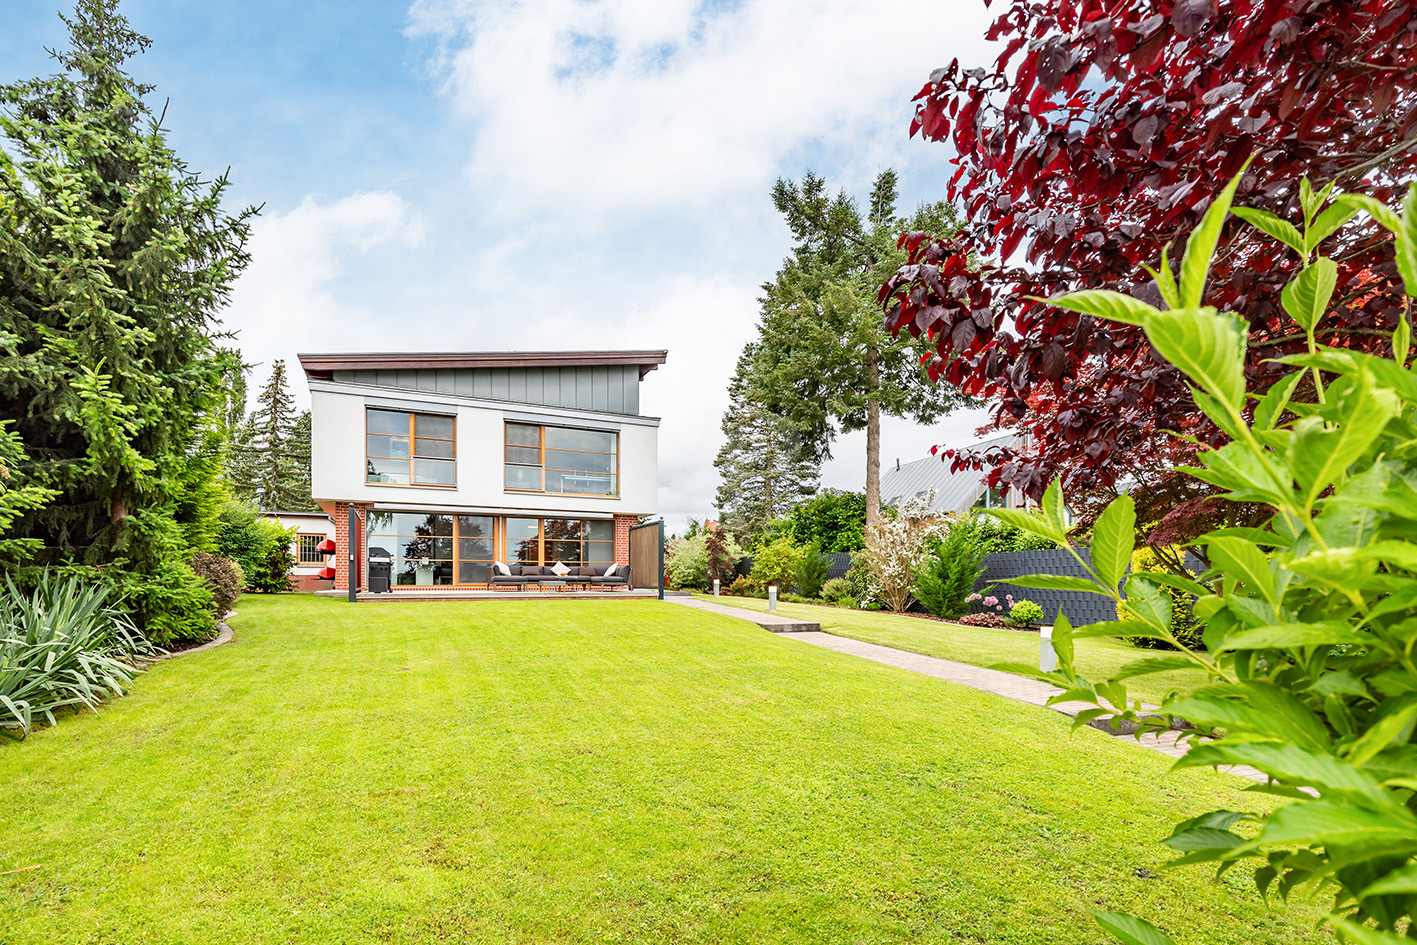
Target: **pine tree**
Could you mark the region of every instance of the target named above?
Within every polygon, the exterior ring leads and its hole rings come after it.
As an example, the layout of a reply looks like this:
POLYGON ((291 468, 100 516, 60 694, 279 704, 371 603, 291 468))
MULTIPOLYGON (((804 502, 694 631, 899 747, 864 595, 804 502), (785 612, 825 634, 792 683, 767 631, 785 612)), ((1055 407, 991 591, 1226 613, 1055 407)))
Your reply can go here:
POLYGON ((198 442, 217 387, 216 316, 248 258, 244 250, 252 208, 230 217, 221 208, 227 180, 200 180, 167 146, 163 130, 142 99, 153 87, 136 82, 121 67, 150 44, 117 13, 117 0, 80 0, 68 24, 72 48, 54 54, 62 73, 0 87, 0 420, 19 437, 20 452, 9 457, 13 481, 58 493, 41 507, 24 509, 6 530, 5 539, 30 544, 35 565, 58 565, 119 587, 149 633, 158 641, 210 633, 210 599, 185 561, 195 545, 188 498, 205 490, 213 473, 198 442))
POLYGON ((768 522, 785 514, 793 505, 817 491, 818 466, 809 449, 803 449, 800 436, 790 421, 769 411, 753 388, 757 347, 750 343, 740 356, 729 388, 730 402, 720 425, 726 439, 714 462, 722 481, 715 498, 724 525, 744 538, 756 536, 768 522))
POLYGON ((260 456, 255 463, 256 476, 251 485, 262 508, 272 510, 284 508, 281 503, 286 491, 283 486, 287 484, 292 472, 288 449, 294 426, 294 400, 288 386, 284 359, 276 359, 273 364, 269 379, 257 396, 256 407, 250 418, 253 435, 250 445, 260 456))
POLYGON ((280 486, 284 504, 280 507, 293 511, 319 511, 319 506, 312 500, 311 475, 311 413, 307 410, 301 412, 294 423, 288 445, 288 471, 280 486))

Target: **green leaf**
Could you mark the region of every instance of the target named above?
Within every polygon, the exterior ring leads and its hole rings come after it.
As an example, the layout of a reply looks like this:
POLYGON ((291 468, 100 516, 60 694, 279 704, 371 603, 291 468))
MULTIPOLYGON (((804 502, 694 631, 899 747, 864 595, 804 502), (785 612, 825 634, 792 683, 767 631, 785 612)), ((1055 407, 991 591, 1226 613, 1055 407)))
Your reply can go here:
POLYGON ((1392 340, 1394 359, 1398 365, 1405 366, 1411 348, 1411 327, 1407 312, 1405 309, 1399 313, 1399 322, 1392 335, 1392 340))
POLYGON ((1073 643, 1074 631, 1068 618, 1060 610, 1054 624, 1052 638, 1052 645, 1061 669, 1070 673, 1074 656, 1074 647, 1073 643))
POLYGON ((1142 301, 1118 292, 1107 290, 1084 290, 1042 300, 1057 307, 1094 316, 1101 319, 1139 326, 1144 325, 1149 317, 1158 313, 1158 309, 1142 301))
POLYGON ((1369 643, 1372 639, 1339 620, 1331 620, 1311 623, 1286 623, 1269 625, 1241 631, 1226 638, 1220 650, 1284 649, 1294 647, 1369 643))
POLYGON ((1297 386, 1304 376, 1303 372, 1294 372, 1282 380, 1272 385, 1255 408, 1254 425, 1257 430, 1270 430, 1279 422, 1297 386))
POLYGON ((1253 157, 1251 157, 1209 206, 1201 222, 1190 234, 1181 266, 1180 290, 1182 308, 1195 308, 1201 305, 1207 275, 1224 223, 1240 181, 1253 157))
POLYGON ((1307 417, 1294 425, 1295 434, 1288 452, 1289 463, 1308 507, 1325 491, 1345 478, 1348 467, 1363 455, 1383 431, 1389 421, 1399 412, 1400 402, 1391 390, 1373 388, 1369 374, 1361 371, 1356 375, 1357 384, 1344 396, 1342 406, 1343 416, 1336 429, 1328 429, 1319 417, 1307 417))
POLYGON ((1046 489, 1041 503, 1041 507, 1046 517, 1053 525, 1055 534, 1066 535, 1068 524, 1068 519, 1060 479, 1055 479, 1046 489))
POLYGON ((1417 183, 1412 183, 1409 187, 1403 206, 1401 225, 1396 237, 1396 260, 1399 273, 1409 296, 1417 296, 1417 183))
POLYGON ((1223 740, 1210 748, 1216 749, 1211 759, 1219 758, 1223 764, 1246 764, 1287 785, 1314 788, 1326 797, 1333 793, 1362 797, 1381 806, 1393 803, 1377 780, 1367 773, 1326 753, 1310 751, 1293 744, 1259 743, 1228 744, 1223 740))
POLYGON ((1109 587, 1118 587, 1129 566, 1134 547, 1136 518, 1133 499, 1124 493, 1112 501, 1094 523, 1091 550, 1091 563, 1103 584, 1109 587))
POLYGON ((1074 576, 1043 574, 1032 574, 1003 579, 1004 583, 1036 589, 1076 591, 1100 594, 1106 594, 1106 589, 1089 578, 1074 576))
POLYGON ((1384 704, 1379 708, 1378 717, 1361 737, 1347 747, 1346 754, 1349 761, 1356 765, 1362 765, 1400 738, 1405 740, 1417 718, 1417 695, 1410 694, 1384 704))
POLYGON ((1198 725, 1226 728, 1232 735, 1241 733, 1257 737, 1291 741, 1317 749, 1326 748, 1326 734, 1313 732, 1314 725, 1322 726, 1315 719, 1313 725, 1285 716, 1276 717, 1246 702, 1204 695, 1191 695, 1166 705, 1165 710, 1169 713, 1181 716, 1198 725))
POLYGON ((1366 558, 1379 561, 1409 571, 1417 571, 1417 544, 1396 540, 1383 540, 1372 543, 1361 550, 1361 555, 1366 558))
POLYGON ((1316 249, 1323 241, 1349 221, 1359 211, 1356 207, 1337 203, 1324 210, 1307 230, 1305 235, 1304 250, 1305 257, 1316 249))
POLYGON ((1235 317, 1218 313, 1213 307, 1172 310, 1160 313, 1149 320, 1145 328, 1148 339, 1162 356, 1224 405, 1238 412, 1244 402, 1245 380, 1243 370, 1247 336, 1235 317))
POLYGON ((1134 573, 1128 578, 1126 586, 1127 596, 1126 609, 1148 625, 1159 630, 1167 630, 1171 627, 1172 609, 1172 601, 1151 578, 1150 574, 1134 573))
POLYGON ((989 510, 989 515, 1010 526, 1015 527, 1027 533, 1046 538, 1061 544, 1066 544, 1066 530, 1056 528, 1052 522, 1046 518, 1028 511, 1001 508, 989 510))
POLYGON ((1361 890, 1358 894, 1359 898, 1368 898, 1372 896, 1397 894, 1408 895, 1417 893, 1417 864, 1410 864, 1402 868, 1390 873, 1361 890))
POLYGON ((1166 243, 1162 248, 1159 267, 1155 270, 1147 266, 1142 266, 1155 280, 1160 294, 1168 308, 1181 308, 1179 290, 1168 257, 1170 243, 1166 243))
POLYGON ((1150 639, 1167 639, 1167 635, 1139 619, 1125 619, 1121 620, 1091 623, 1075 629, 1073 635, 1075 639, 1081 639, 1105 637, 1142 637, 1150 639))
POLYGON ((1270 605, 1275 605, 1277 601, 1274 576, 1271 570, 1269 557, 1254 544, 1238 537, 1211 537, 1207 543, 1213 566, 1226 573, 1228 577, 1238 578, 1248 588, 1262 596, 1270 605))
POLYGON ((1281 299, 1284 309, 1307 333, 1311 333, 1327 309, 1337 284, 1337 264, 1329 257, 1320 257, 1304 269, 1282 291, 1281 299))
POLYGON ((1233 208, 1233 213, 1253 226, 1290 247, 1302 258, 1307 258, 1304 240, 1299 231, 1294 225, 1270 212, 1251 208, 1233 208))
POLYGON ((1207 595, 1211 593, 1210 589, 1192 578, 1173 574, 1168 572, 1149 571, 1145 572, 1151 580, 1163 586, 1174 588, 1198 596, 1207 595))
POLYGON ((1095 919, 1102 928, 1126 945, 1175 945, 1174 940, 1145 920, 1122 913, 1098 911, 1094 913, 1095 919))
POLYGON ((1112 679, 1128 679, 1163 672, 1198 668, 1196 661, 1186 656, 1177 655, 1149 657, 1127 664, 1113 674, 1112 679))
POLYGON ((1402 228, 1402 222, 1401 217, 1384 203, 1368 195, 1362 194, 1342 194, 1336 200, 1337 204, 1356 208, 1366 212, 1377 223, 1395 234, 1400 232, 1402 228))
POLYGON ((1228 849, 1236 847, 1245 842, 1242 838, 1230 831, 1212 827, 1198 827, 1174 834, 1163 842, 1174 850, 1187 852, 1203 850, 1228 849))
POLYGON ((1331 849, 1336 846, 1359 847, 1372 854, 1388 851, 1417 850, 1417 823, 1408 815, 1371 811, 1351 804, 1320 800, 1292 804, 1281 808, 1271 815, 1258 838, 1259 843, 1323 845, 1331 849))
POLYGON ((1363 925, 1335 916, 1329 916, 1329 922, 1339 933, 1338 937, 1340 941, 1357 945, 1412 945, 1412 939, 1400 936, 1390 932, 1363 925))

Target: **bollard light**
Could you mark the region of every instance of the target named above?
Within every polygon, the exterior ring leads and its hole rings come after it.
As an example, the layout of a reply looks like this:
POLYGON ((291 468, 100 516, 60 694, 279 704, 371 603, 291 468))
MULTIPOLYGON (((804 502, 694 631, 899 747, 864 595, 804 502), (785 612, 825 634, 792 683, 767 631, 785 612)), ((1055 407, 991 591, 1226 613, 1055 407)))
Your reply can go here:
POLYGON ((769 613, 775 613, 777 609, 777 597, 778 589, 775 584, 769 584, 768 589, 769 613))
POLYGON ((720 578, 714 578, 713 583, 713 594, 716 599, 720 596, 720 578))
POLYGON ((1040 657, 1039 661, 1040 669, 1045 672, 1051 672, 1056 670, 1057 666, 1056 654, 1051 641, 1053 629, 1051 626, 1040 627, 1040 657))

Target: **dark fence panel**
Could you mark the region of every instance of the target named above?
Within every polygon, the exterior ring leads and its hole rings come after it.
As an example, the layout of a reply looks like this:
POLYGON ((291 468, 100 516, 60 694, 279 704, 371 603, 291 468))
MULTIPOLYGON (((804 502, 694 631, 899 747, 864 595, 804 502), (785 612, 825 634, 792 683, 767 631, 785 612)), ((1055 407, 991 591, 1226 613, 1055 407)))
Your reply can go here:
MULTIPOLYGON (((1087 577, 1087 573, 1067 549, 1049 549, 997 553, 986 556, 984 574, 974 589, 981 591, 992 583, 996 585, 993 592, 1002 602, 1005 594, 1012 594, 1016 600, 1030 600, 1040 605, 1044 613, 1044 622, 1053 623, 1061 610, 1074 626, 1116 620, 1115 602, 1100 594, 1072 591, 1042 590, 1001 583, 1004 579, 1030 574, 1046 574, 1087 577)), ((1079 548, 1082 557, 1090 563, 1090 549, 1079 548)), ((975 602, 975 611, 993 610, 975 602)))

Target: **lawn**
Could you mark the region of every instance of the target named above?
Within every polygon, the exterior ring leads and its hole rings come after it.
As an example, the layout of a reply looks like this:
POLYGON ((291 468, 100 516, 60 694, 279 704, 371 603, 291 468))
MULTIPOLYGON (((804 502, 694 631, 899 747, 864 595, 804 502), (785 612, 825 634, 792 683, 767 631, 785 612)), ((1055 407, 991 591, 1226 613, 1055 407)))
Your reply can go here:
POLYGON ((1169 759, 1088 729, 1070 736, 1062 716, 771 635, 741 621, 650 600, 365 604, 291 596, 241 600, 234 643, 153 666, 127 698, 0 748, 7 814, 0 826, 0 943, 28 943, 795 942, 1102 943, 1091 910, 1128 909, 1152 918, 1186 944, 1316 941, 1312 913, 1268 913, 1237 870, 1216 888, 1203 868, 1160 871, 1167 852, 1155 842, 1173 820, 1219 806, 1249 809, 1264 799, 1238 793, 1240 779, 1203 770, 1166 775, 1169 759))
MULTIPOLYGON (((778 614, 818 622, 825 632, 984 667, 1005 661, 1038 665, 1040 640, 1037 633, 964 626, 919 617, 818 605, 779 602, 778 614)), ((1156 652, 1139 649, 1114 638, 1090 638, 1075 641, 1075 661, 1083 676, 1100 682, 1127 663, 1156 652)), ((1130 696, 1157 705, 1169 690, 1203 685, 1206 677, 1202 671, 1178 670, 1128 680, 1130 696)), ((768 601, 758 598, 720 597, 718 603, 750 610, 767 611, 768 601)), ((713 601, 712 595, 696 594, 700 599, 713 601)))

